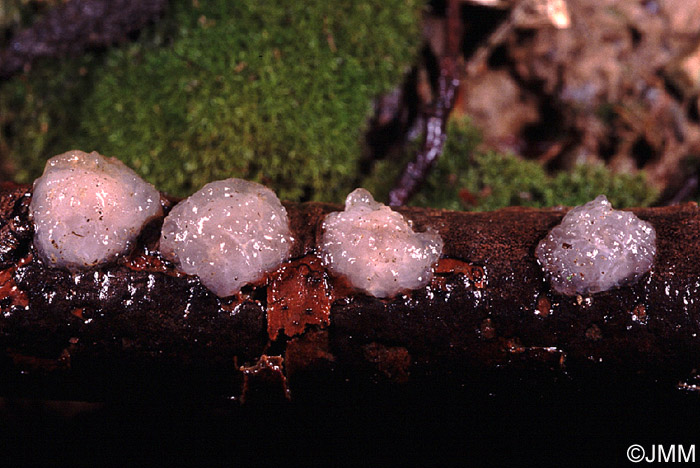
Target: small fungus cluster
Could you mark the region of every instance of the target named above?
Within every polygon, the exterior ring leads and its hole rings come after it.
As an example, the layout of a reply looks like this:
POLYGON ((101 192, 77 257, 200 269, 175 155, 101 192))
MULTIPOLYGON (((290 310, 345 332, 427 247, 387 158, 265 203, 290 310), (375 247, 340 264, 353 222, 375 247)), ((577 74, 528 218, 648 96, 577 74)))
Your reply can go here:
POLYGON ((613 209, 610 203, 604 195, 600 195, 594 200, 570 210, 564 217, 561 224, 552 229, 536 248, 536 256, 550 279, 552 286, 557 292, 567 295, 588 294, 600 292, 635 282, 652 267, 656 251, 656 232, 651 224, 641 220, 631 212, 613 209))
MULTIPOLYGON (((127 253, 146 224, 163 215, 159 192, 118 160, 76 150, 56 156, 48 161, 43 175, 35 181, 30 211, 35 227, 34 242, 41 259, 50 266, 77 270, 101 265, 127 253)), ((210 183, 175 206, 163 221, 160 243, 161 253, 185 273, 198 276, 203 284, 221 298, 235 294, 246 284, 257 281, 289 259, 293 242, 286 210, 273 191, 257 183, 232 178, 210 183)), ((442 254, 443 240, 435 231, 416 233, 407 219, 399 213, 375 201, 369 191, 358 189, 347 196, 344 211, 331 213, 324 219, 319 254, 330 272, 347 278, 354 287, 376 297, 391 297, 403 291, 424 287, 431 279, 434 267, 442 254)), ((604 195, 586 204, 572 209, 538 245, 535 253, 556 292, 567 295, 590 294, 633 283, 652 267, 656 250, 656 236, 653 226, 629 212, 614 210, 604 195)))
MULTIPOLYGON (((35 180, 30 212, 35 224, 35 245, 40 256, 48 265, 76 270, 104 264, 128 252, 144 226, 151 220, 163 216, 159 193, 118 160, 105 158, 95 152, 73 151, 50 159, 41 178, 35 180)), ((220 297, 235 295, 245 284, 258 281, 289 258, 293 242, 286 210, 273 191, 257 183, 232 178, 211 183, 176 205, 164 219, 160 240, 160 250, 164 257, 172 261, 186 274, 197 275, 205 286, 220 297)), ((402 215, 374 201, 369 192, 359 189, 348 196, 345 212, 329 214, 324 224, 325 231, 321 248, 323 258, 330 271, 346 276, 355 287, 378 297, 388 297, 404 290, 422 287, 430 280, 433 267, 441 253, 442 241, 436 233, 416 234, 402 215)))
POLYGON ((399 213, 384 205, 375 201, 369 191, 359 188, 347 196, 344 211, 328 214, 323 223, 323 235, 321 249, 324 264, 333 272, 347 277, 354 286, 376 297, 387 297, 392 296, 403 290, 416 289, 425 286, 431 279, 433 265, 437 262, 442 252, 443 242, 439 235, 431 231, 423 233, 415 233, 412 228, 410 222, 399 213))
POLYGON ((244 285, 261 279, 265 272, 272 271, 288 258, 293 240, 289 229, 287 213, 274 192, 259 184, 239 179, 228 179, 210 183, 194 194, 176 205, 164 220, 160 241, 160 248, 163 255, 177 263, 185 273, 198 276, 204 285, 220 297, 233 295, 244 285))
POLYGON ((147 222, 162 215, 159 192, 116 158, 105 158, 96 152, 86 153, 75 150, 53 157, 47 162, 43 175, 34 182, 30 212, 35 226, 34 243, 43 260, 50 265, 74 270, 96 266, 114 259, 128 250, 147 222))

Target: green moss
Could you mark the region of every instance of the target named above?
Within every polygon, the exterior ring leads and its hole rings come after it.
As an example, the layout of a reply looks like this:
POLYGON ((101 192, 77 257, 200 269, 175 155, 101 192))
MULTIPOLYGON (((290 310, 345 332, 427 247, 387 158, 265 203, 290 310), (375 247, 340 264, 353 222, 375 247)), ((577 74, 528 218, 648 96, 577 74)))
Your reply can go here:
POLYGON ((132 44, 86 60, 87 64, 44 65, 34 72, 7 83, 0 90, 0 114, 17 108, 1 137, 19 169, 17 177, 25 182, 37 176, 46 158, 69 149, 99 150, 103 154, 119 157, 163 191, 185 196, 209 181, 233 176, 260 181, 274 188, 282 198, 340 201, 353 186, 362 149, 361 139, 373 98, 399 83, 407 67, 413 62, 420 37, 418 29, 423 0, 360 0, 341 2, 288 0, 277 2, 214 0, 209 1, 173 0, 167 18, 132 44))
POLYGON ((31 80, 24 76, 5 82, 0 87, 0 158, 9 159, 15 168, 15 179, 21 182, 29 182, 42 173, 46 158, 80 145, 74 133, 83 118, 82 99, 91 85, 86 71, 96 60, 90 56, 79 59, 68 60, 60 67, 38 66, 31 72, 31 80))
MULTIPOLYGON (((26 182, 40 175, 47 157, 75 148, 120 157, 159 188, 176 195, 187 195, 209 181, 233 176, 260 181, 274 188, 282 198, 342 201, 358 179, 361 140, 373 97, 396 85, 415 56, 422 0, 358 0, 343 2, 288 0, 276 2, 213 0, 209 1, 173 0, 167 17, 140 35, 139 40, 120 48, 57 63, 40 63, 29 73, 0 84, 0 153, 15 162, 17 179, 26 182)), ((643 175, 613 175, 603 167, 583 166, 550 178, 539 164, 508 155, 477 151, 480 137, 468 120, 452 120, 444 155, 412 202, 417 205, 457 209, 489 210, 512 205, 538 206, 577 205, 605 192, 616 206, 648 205, 657 195, 646 186, 643 175)), ((362 184, 383 200, 417 145, 398 158, 378 162, 362 184)))
POLYGON ((649 186, 643 173, 634 175, 626 174, 614 174, 601 165, 579 165, 570 173, 560 173, 552 180, 551 189, 554 203, 568 206, 575 206, 591 200, 600 194, 606 194, 615 208, 623 208, 637 206, 648 206, 658 199, 658 191, 649 186))
MULTIPOLYGON (((653 202, 659 194, 646 184, 644 175, 614 174, 602 166, 584 165, 576 167, 571 173, 562 172, 553 177, 549 176, 541 165, 535 162, 523 160, 513 155, 490 152, 482 152, 477 149, 480 142, 478 133, 467 119, 452 119, 448 129, 448 135, 443 155, 411 203, 415 205, 457 210, 465 209, 483 211, 510 206, 522 206, 541 207, 561 205, 570 206, 578 205, 591 200, 600 194, 606 194, 615 207, 646 206, 653 202)), ((381 199, 386 199, 390 188, 406 161, 416 149, 414 145, 400 161, 382 161, 376 165, 372 175, 364 181, 364 185, 381 199)))

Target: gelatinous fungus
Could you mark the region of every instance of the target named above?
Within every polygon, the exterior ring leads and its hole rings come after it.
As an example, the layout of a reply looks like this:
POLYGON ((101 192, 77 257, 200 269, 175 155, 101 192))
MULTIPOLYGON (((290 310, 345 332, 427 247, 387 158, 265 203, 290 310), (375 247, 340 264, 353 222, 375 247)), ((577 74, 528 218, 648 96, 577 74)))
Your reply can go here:
POLYGON ((273 191, 257 183, 232 178, 207 184, 200 190, 174 207, 164 221, 160 242, 160 251, 169 259, 174 261, 187 274, 199 276, 201 282, 215 294, 223 298, 237 293, 244 284, 260 280, 266 273, 275 269, 288 258, 293 239, 290 233, 287 212, 273 191))
POLYGON ((440 236, 434 232, 417 233, 413 231, 410 222, 399 213, 384 205, 375 201, 370 193, 364 189, 357 189, 348 195, 345 205, 345 211, 331 213, 324 219, 321 252, 324 263, 332 273, 346 276, 353 286, 377 297, 390 297, 404 290, 416 289, 424 286, 431 280, 433 267, 442 253, 443 242, 440 236))
POLYGON ((88 153, 76 150, 52 157, 47 163, 43 175, 35 181, 30 209, 35 228, 34 243, 41 258, 51 266, 64 267, 73 270, 92 267, 114 259, 128 250, 147 222, 163 214, 159 194, 154 187, 143 180, 132 170, 115 158, 105 158, 96 152, 88 153))
POLYGON ((601 292, 616 287, 633 283, 652 268, 656 251, 656 234, 652 225, 627 211, 614 210, 605 196, 601 195, 594 200, 571 210, 564 217, 561 224, 552 229, 536 248, 536 255, 545 272, 549 275, 552 287, 558 292, 566 295, 587 294, 601 292))

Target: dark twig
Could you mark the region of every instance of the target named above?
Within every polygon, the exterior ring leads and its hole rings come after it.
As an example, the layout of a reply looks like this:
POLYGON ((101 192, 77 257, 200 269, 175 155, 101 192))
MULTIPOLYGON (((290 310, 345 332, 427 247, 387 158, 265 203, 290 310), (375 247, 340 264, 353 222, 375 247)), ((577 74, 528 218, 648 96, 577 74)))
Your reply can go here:
POLYGON ((413 161, 408 164, 389 195, 389 205, 398 206, 405 204, 426 178, 431 168, 442 152, 446 138, 446 130, 447 122, 450 112, 454 105, 457 91, 460 81, 457 69, 457 58, 460 52, 461 24, 458 0, 450 0, 448 4, 447 15, 446 41, 447 55, 440 60, 440 73, 437 89, 438 93, 434 103, 424 114, 424 127, 425 139, 423 145, 413 161))
POLYGON ((63 5, 48 11, 46 15, 30 27, 17 33, 6 49, 0 51, 0 78, 7 78, 31 66, 36 59, 43 57, 57 57, 73 54, 78 54, 90 48, 103 47, 127 40, 129 35, 139 30, 159 17, 167 4, 167 0, 71 0, 63 5))
POLYGON ((422 147, 416 156, 416 159, 408 164, 395 186, 389 194, 389 205, 394 206, 403 205, 414 193, 427 176, 431 168, 442 152, 446 137, 446 127, 449 114, 454 104, 457 90, 459 86, 459 79, 452 73, 446 70, 451 67, 454 71, 454 62, 449 59, 443 59, 443 62, 448 61, 452 63, 450 67, 441 66, 441 72, 438 83, 438 96, 432 110, 425 118, 425 139, 422 147))

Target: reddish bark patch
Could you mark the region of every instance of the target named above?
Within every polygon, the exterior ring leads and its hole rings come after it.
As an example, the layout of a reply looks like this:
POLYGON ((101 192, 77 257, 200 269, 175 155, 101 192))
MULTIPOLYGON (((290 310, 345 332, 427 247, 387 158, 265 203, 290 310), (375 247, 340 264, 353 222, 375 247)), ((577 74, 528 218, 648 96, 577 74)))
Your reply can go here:
POLYGON ((13 275, 16 268, 12 267, 0 272, 0 310, 4 310, 7 308, 14 306, 26 307, 29 303, 26 293, 18 288, 15 282, 13 275))
POLYGON ((327 275, 319 259, 311 254, 302 258, 286 264, 276 272, 267 291, 267 305, 268 333, 272 341, 276 340, 281 332, 290 337, 303 333, 307 325, 326 326, 330 324, 331 294, 327 275))
POLYGON ((310 330, 302 335, 294 338, 289 341, 286 348, 285 357, 286 367, 289 378, 292 379, 296 372, 312 369, 325 368, 331 365, 336 359, 330 350, 329 338, 327 330, 310 330))
POLYGON ((521 339, 517 338, 511 338, 503 340, 505 341, 503 346, 508 353, 523 353, 526 349, 521 343, 521 339))
POLYGON ((645 325, 647 322, 648 316, 644 305, 638 304, 631 312, 632 320, 640 323, 645 325))
POLYGON ((141 253, 131 255, 124 260, 124 265, 128 268, 134 271, 141 271, 166 274, 175 277, 181 277, 185 275, 177 270, 173 265, 165 261, 158 256, 150 255, 140 252, 141 253))
POLYGON ((551 310, 551 304, 549 300, 546 296, 540 296, 537 301, 537 307, 535 313, 536 314, 542 317, 546 317, 550 314, 551 310))
POLYGON ((242 394, 241 395, 241 402, 245 404, 253 404, 257 402, 268 404, 273 401, 283 402, 290 399, 286 376, 283 371, 283 365, 284 359, 280 356, 268 356, 263 354, 254 366, 243 366, 239 368, 244 377, 242 394))
POLYGON ((476 266, 460 260, 451 258, 441 258, 435 268, 435 275, 433 279, 433 286, 444 290, 445 282, 445 276, 453 274, 463 274, 466 278, 475 288, 480 289, 485 288, 486 276, 484 269, 480 266, 476 266))
POLYGON ((373 342, 363 347, 363 353, 366 360, 374 365, 381 374, 393 382, 402 383, 407 382, 409 378, 409 368, 411 364, 411 357, 408 351, 405 347, 391 347, 383 345, 379 343, 373 342))

